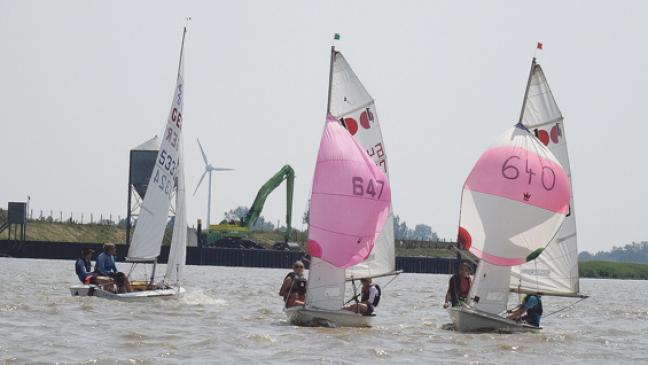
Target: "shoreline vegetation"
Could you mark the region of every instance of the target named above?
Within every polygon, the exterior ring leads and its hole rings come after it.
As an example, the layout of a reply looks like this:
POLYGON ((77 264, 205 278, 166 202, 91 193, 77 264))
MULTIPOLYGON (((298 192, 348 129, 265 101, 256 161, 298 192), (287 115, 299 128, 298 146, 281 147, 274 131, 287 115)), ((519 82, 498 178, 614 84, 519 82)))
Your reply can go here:
POLYGON ((601 261, 579 261, 579 268, 580 276, 584 278, 617 279, 648 280, 648 264, 631 263, 623 262, 601 261))
MULTIPOLYGON (((84 224, 63 222, 31 221, 27 223, 26 240, 31 241, 98 243, 112 242, 118 244, 124 244, 126 237, 126 227, 113 224, 84 224)), ((405 241, 397 239, 396 248, 396 255, 410 257, 428 257, 453 258, 457 255, 449 246, 454 243, 449 242, 405 241)), ((272 245, 283 240, 284 232, 277 230, 272 231, 253 231, 249 239, 269 250, 272 245)), ((307 233, 293 229, 291 236, 291 241, 295 241, 305 248, 307 233)), ((171 231, 167 230, 162 244, 169 245, 171 238, 171 231)), ((0 234, 0 240, 8 240, 8 229, 0 234)))
MULTIPOLYGON (((97 243, 114 242, 122 245, 125 240, 125 227, 114 225, 62 223, 38 221, 29 221, 27 228, 26 240, 35 241, 72 242, 97 243)), ((648 280, 648 264, 607 261, 598 261, 588 260, 579 262, 580 278, 623 279, 648 280)), ((453 243, 447 242, 418 242, 397 240, 396 247, 396 255, 408 257, 433 257, 452 258, 456 257, 456 253, 449 246, 453 243)), ((283 232, 276 231, 253 232, 250 238, 265 248, 270 248, 274 243, 283 240, 283 232)), ((296 231, 293 237, 303 246, 306 236, 304 232, 296 231)), ((0 240, 8 240, 8 229, 0 234, 0 240)), ((170 234, 165 234, 165 241, 170 241, 170 234)))

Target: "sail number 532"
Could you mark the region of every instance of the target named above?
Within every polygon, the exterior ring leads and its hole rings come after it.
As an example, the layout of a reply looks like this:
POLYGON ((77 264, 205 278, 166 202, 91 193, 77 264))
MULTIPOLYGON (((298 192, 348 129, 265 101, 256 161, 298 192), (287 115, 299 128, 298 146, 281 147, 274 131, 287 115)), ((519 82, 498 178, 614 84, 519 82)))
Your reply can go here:
POLYGON ((382 195, 384 187, 384 181, 378 180, 368 179, 365 184, 365 180, 361 177, 355 176, 352 178, 353 194, 357 196, 363 196, 368 195, 374 198, 380 198, 382 195))
MULTIPOLYGON (((519 167, 521 163, 521 156, 514 155, 507 158, 504 162, 501 169, 501 173, 504 178, 511 180, 515 180, 519 178, 521 174, 519 167)), ((550 191, 555 187, 556 181, 556 175, 552 168, 547 166, 542 166, 540 177, 540 182, 545 190, 550 191)), ((526 160, 525 165, 524 173, 528 175, 528 184, 530 185, 537 174, 538 173, 531 168, 530 169, 528 160, 526 160)))

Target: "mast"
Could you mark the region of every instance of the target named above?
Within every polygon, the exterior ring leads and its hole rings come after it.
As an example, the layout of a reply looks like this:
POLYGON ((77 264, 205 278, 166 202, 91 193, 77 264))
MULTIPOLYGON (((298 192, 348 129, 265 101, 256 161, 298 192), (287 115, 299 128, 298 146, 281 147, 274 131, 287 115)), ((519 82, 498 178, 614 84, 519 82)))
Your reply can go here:
MULTIPOLYGON (((187 26, 186 24, 183 28, 183 32, 182 37, 180 55, 179 60, 178 72, 177 74, 179 78, 181 70, 183 59, 183 55, 185 39, 186 34, 187 30, 187 26)), ((191 20, 188 17, 187 22, 188 24, 188 20, 191 20)))
POLYGON ((530 70, 526 87, 522 106, 518 123, 522 123, 522 120, 524 115, 524 111, 526 106, 528 94, 529 92, 530 84, 536 64, 536 59, 537 58, 533 57, 530 70))
POLYGON ((333 68, 335 60, 336 50, 335 52, 335 47, 333 44, 331 47, 330 63, 329 76, 328 88, 327 107, 327 116, 330 112, 331 100, 332 85, 333 68))

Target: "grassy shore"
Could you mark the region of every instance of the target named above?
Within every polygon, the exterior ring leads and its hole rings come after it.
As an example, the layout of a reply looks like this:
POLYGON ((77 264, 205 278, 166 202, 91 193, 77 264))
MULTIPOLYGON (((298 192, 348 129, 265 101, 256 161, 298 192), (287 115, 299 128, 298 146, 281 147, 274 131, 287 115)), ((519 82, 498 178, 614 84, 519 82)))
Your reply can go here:
MULTIPOLYGON (((28 223, 27 228, 26 239, 30 241, 78 242, 91 243, 98 243, 113 242, 121 245, 125 242, 126 232, 125 228, 112 225, 60 223, 35 221, 28 223)), ((451 258, 457 256, 452 250, 440 248, 414 247, 415 248, 396 247, 396 256, 446 257, 451 258)), ((284 237, 283 233, 276 231, 272 232, 253 232, 250 238, 253 241, 266 248, 271 248, 274 243, 283 241, 284 237)), ((305 232, 293 231, 289 240, 299 242, 304 248, 307 237, 305 232)), ((168 231, 165 235, 164 243, 169 244, 172 235, 168 231)), ((0 236, 0 240, 9 238, 6 229, 0 236)))
POLYGON ((594 278, 623 279, 648 279, 648 264, 641 264, 618 262, 592 261, 579 262, 579 271, 581 277, 594 278))

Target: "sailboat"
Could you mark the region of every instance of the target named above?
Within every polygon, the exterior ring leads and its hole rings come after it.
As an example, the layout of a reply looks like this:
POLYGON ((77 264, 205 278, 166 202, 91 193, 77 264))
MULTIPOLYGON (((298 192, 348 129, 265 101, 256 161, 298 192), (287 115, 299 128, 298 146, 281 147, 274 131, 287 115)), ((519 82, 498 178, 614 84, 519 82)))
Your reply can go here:
POLYGON ((463 332, 486 331, 514 332, 536 330, 540 328, 504 318, 502 314, 506 312, 508 302, 511 267, 524 264, 537 258, 558 232, 569 210, 570 188, 567 174, 553 154, 523 124, 519 123, 505 132, 495 144, 484 152, 473 168, 463 187, 458 242, 480 260, 468 302, 448 310, 456 330, 463 332))
POLYGON ((185 264, 187 240, 186 199, 182 129, 182 117, 184 97, 183 53, 186 30, 186 25, 183 31, 176 86, 171 109, 164 127, 163 137, 137 222, 126 260, 133 264, 128 276, 134 291, 127 293, 114 293, 96 285, 77 285, 70 288, 72 296, 96 296, 110 299, 133 300, 148 298, 173 297, 181 296, 186 290, 180 286, 180 279, 185 264), (171 205, 175 199, 175 214, 172 238, 165 275, 161 279, 156 277, 157 259, 158 259, 171 205), (137 264, 152 265, 151 277, 141 281, 130 279, 137 264))
MULTIPOLYGON (((310 266, 305 307, 285 309, 291 323, 301 325, 345 326, 358 327, 370 326, 373 317, 341 309, 345 302, 345 282, 352 281, 355 292, 355 280, 399 274, 395 269, 393 218, 390 199, 386 206, 385 215, 376 228, 377 235, 371 249, 364 248, 359 260, 354 260, 354 264, 330 262, 319 256, 319 244, 309 244, 309 253, 312 257, 310 266)), ((326 135, 332 127, 345 129, 344 138, 354 142, 362 153, 362 160, 372 164, 373 173, 384 175, 379 185, 370 184, 366 186, 356 184, 351 192, 356 193, 362 191, 372 197, 381 195, 377 192, 382 190, 382 198, 389 190, 386 153, 373 99, 366 90, 341 53, 332 46, 329 79, 326 135)), ((317 198, 317 191, 314 182, 311 209, 309 235, 318 235, 317 216, 312 215, 320 204, 329 204, 317 198)), ((335 247, 346 244, 343 237, 329 236, 326 243, 335 247)), ((341 221, 331 228, 349 233, 354 232, 341 221)), ((339 207, 331 207, 329 214, 347 216, 339 207)), ((357 231, 353 234, 370 237, 369 232, 357 231)), ((353 222, 359 220, 357 216, 347 218, 353 222)), ((320 154, 325 141, 323 136, 320 154)), ((316 179, 320 176, 316 168, 316 179)), ((363 213, 361 217, 370 217, 363 213)))

